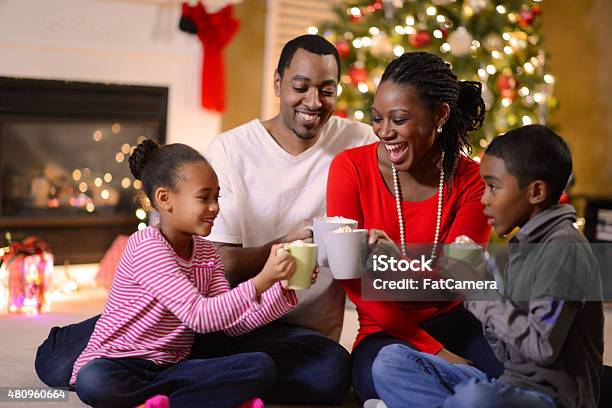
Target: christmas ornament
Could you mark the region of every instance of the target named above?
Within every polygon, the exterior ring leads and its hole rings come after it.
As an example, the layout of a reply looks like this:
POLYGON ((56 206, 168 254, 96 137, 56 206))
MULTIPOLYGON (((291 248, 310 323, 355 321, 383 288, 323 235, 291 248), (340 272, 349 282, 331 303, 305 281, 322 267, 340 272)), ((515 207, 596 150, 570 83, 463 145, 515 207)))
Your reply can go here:
POLYGON ((350 53, 350 46, 348 42, 346 41, 340 41, 335 44, 335 45, 338 51, 340 59, 344 59, 348 57, 350 53))
POLYGON ((430 44, 432 38, 431 34, 427 31, 423 30, 419 30, 414 34, 409 37, 409 43, 412 47, 417 48, 421 48, 426 46, 430 44))
POLYGON ((343 118, 347 118, 348 116, 346 109, 342 108, 337 108, 334 113, 337 116, 343 118))
POLYGON ((489 7, 489 0, 469 0, 468 3, 469 7, 472 9, 475 14, 479 13, 489 7))
POLYGON ((483 41, 483 46, 486 50, 490 52, 496 50, 501 50, 503 47, 503 41, 502 39, 499 35, 492 33, 486 35, 483 41))
POLYGON ((519 13, 519 19, 518 19, 520 27, 526 27, 534 23, 535 16, 531 9, 522 9, 519 13))
POLYGON ((353 85, 356 85, 361 82, 366 82, 368 78, 368 74, 366 70, 362 64, 356 63, 349 68, 347 73, 350 78, 353 85))
POLYGON ((454 31, 448 37, 447 41, 451 47, 450 53, 456 56, 462 56, 466 55, 470 52, 470 48, 472 44, 473 37, 471 35, 464 26, 460 26, 454 31))
POLYGON ((500 92, 501 98, 507 98, 513 100, 516 94, 516 90, 518 85, 516 78, 510 73, 504 69, 504 72, 498 77, 496 82, 496 86, 500 92))
POLYGON ((397 9, 399 9, 403 8, 403 0, 382 0, 385 18, 388 20, 394 19, 393 18, 397 9))
POLYGON ((378 58, 386 58, 391 56, 393 51, 393 45, 389 39, 388 36, 383 33, 380 34, 372 38, 372 44, 370 47, 370 51, 372 55, 378 58))

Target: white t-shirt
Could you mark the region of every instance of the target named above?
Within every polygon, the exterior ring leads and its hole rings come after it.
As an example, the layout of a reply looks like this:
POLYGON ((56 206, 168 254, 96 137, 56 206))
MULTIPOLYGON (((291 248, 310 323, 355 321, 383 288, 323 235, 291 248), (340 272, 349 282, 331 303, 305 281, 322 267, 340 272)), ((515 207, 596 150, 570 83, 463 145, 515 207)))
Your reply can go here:
MULTIPOLYGON (((371 126, 333 116, 322 128, 317 143, 298 156, 292 156, 279 145, 257 119, 219 135, 209 145, 206 156, 218 175, 220 187, 220 213, 215 222, 209 240, 222 243, 241 244, 245 247, 261 246, 288 233, 292 228, 302 221, 326 214, 326 191, 329 166, 335 156, 346 149, 376 142, 371 126)), ((317 283, 311 289, 298 292, 299 306, 287 316, 286 320, 321 332, 333 338, 339 338, 342 323, 344 296, 339 286, 334 283, 328 270, 321 270, 317 283)))

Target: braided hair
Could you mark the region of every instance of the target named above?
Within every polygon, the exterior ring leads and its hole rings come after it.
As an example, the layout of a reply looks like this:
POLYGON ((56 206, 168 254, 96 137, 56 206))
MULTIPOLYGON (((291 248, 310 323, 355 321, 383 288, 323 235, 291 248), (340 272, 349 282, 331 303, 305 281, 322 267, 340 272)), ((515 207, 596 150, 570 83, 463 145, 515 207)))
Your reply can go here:
POLYGON ((485 107, 481 94, 482 86, 480 82, 468 81, 458 81, 449 64, 436 55, 425 52, 413 52, 404 54, 390 63, 382 75, 381 82, 390 81, 399 84, 412 86, 428 109, 432 112, 443 103, 447 103, 450 108, 449 116, 438 139, 439 146, 445 153, 444 160, 442 164, 446 180, 451 178, 459 156, 462 152, 471 153, 471 146, 468 133, 481 127, 484 121, 485 107))
POLYGON ((176 191, 177 183, 180 179, 179 169, 183 164, 201 161, 207 163, 204 157, 194 149, 184 144, 177 143, 168 145, 161 146, 153 140, 147 139, 138 145, 129 158, 129 167, 134 178, 141 181, 144 192, 154 207, 155 205, 153 194, 158 187, 164 187, 176 191))

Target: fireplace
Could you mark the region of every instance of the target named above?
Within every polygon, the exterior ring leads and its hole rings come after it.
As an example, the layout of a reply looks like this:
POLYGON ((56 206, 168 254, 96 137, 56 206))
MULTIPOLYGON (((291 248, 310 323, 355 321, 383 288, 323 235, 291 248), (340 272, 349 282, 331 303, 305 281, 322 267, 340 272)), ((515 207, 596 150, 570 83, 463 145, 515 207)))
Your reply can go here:
POLYGON ((140 183, 132 178, 127 162, 131 150, 144 138, 151 138, 161 143, 165 141, 168 89, 161 87, 137 86, 13 78, 0 77, 0 233, 0 246, 4 245, 4 231, 10 231, 15 241, 30 235, 39 236, 48 242, 55 256, 56 263, 83 263, 98 262, 117 234, 130 234, 137 229, 143 215, 139 208, 140 183))

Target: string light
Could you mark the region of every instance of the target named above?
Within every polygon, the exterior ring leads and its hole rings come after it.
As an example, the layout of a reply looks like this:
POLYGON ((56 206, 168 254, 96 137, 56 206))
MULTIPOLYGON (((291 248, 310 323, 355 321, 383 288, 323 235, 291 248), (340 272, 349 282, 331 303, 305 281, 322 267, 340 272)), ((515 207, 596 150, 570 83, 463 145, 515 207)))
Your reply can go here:
POLYGON ((501 53, 499 51, 495 50, 491 52, 491 54, 494 59, 500 59, 501 57, 501 53))
POLYGON ((446 20, 445 16, 442 15, 438 15, 436 18, 436 20, 440 23, 444 23, 446 20))
POLYGON ((549 84, 553 84, 555 82, 554 77, 550 74, 545 74, 544 77, 544 81, 549 84))
POLYGON ((79 185, 79 192, 80 190, 83 194, 84 193, 88 190, 88 186, 86 182, 81 182, 79 185))
POLYGON ((138 224, 138 230, 141 231, 139 230, 144 230, 146 227, 147 229, 147 227, 146 223, 142 222, 138 224))
POLYGON ((407 26, 405 27, 404 28, 404 33, 407 35, 411 35, 416 34, 417 31, 415 27, 411 26, 407 26))
POLYGON ((133 185, 134 189, 139 190, 142 188, 142 184, 140 180, 135 180, 133 183, 133 185))
POLYGON ((504 14, 506 13, 506 9, 503 5, 499 5, 496 7, 496 11, 500 14, 504 14))
POLYGON ((509 107, 511 105, 512 101, 510 98, 503 98, 501 102, 503 107, 509 107))
POLYGON ((426 9, 426 14, 430 16, 432 16, 436 15, 437 9, 435 7, 431 6, 426 9))
POLYGON ((503 52, 509 55, 513 54, 514 50, 509 46, 505 46, 503 50, 505 51, 503 52))
POLYGON ((318 28, 314 26, 309 26, 307 29, 308 34, 314 35, 318 34, 318 28))
POLYGON ((369 89, 367 84, 363 82, 360 82, 358 85, 358 90, 362 93, 367 93, 369 89))
POLYGON ((405 33, 404 27, 400 25, 398 25, 394 27, 395 32, 401 35, 404 35, 405 33))
POLYGON ((124 161, 125 157, 126 156, 122 153, 120 152, 116 154, 115 159, 117 162, 118 163, 122 163, 124 161))
POLYGON ((356 112, 355 110, 354 117, 358 120, 362 120, 364 117, 364 113, 362 111, 358 110, 356 112))
POLYGON ((532 120, 530 116, 525 115, 522 117, 522 121, 523 125, 527 126, 532 124, 532 120))
POLYGON ((433 31, 433 36, 438 39, 439 39, 443 38, 443 34, 441 30, 437 29, 433 31))
POLYGON ((376 27, 371 27, 370 26, 369 31, 370 34, 375 36, 380 34, 380 30, 376 27))
POLYGON ((530 74, 532 74, 534 72, 534 68, 532 64, 529 62, 528 62, 524 64, 525 71, 530 74))
POLYGON ((146 211, 142 208, 138 208, 135 212, 136 217, 141 220, 145 220, 146 216, 146 211))
POLYGON ((540 104, 545 101, 545 96, 543 93, 539 92, 538 92, 533 95, 533 97, 534 101, 539 104, 540 104))
POLYGON ((125 189, 129 188, 131 184, 131 181, 128 177, 124 177, 121 182, 121 186, 125 189))
POLYGON ((110 193, 107 189, 103 189, 100 194, 102 199, 106 200, 110 197, 110 193))
POLYGON ((520 96, 524 97, 528 95, 529 93, 529 89, 526 87, 521 87, 518 92, 520 96))
POLYGON ((502 34, 502 38, 507 41, 509 41, 511 37, 510 33, 506 32, 502 34))
POLYGON ((96 177, 94 181, 94 185, 97 187, 101 187, 102 183, 102 179, 100 177, 96 177))
POLYGON ((361 15, 361 10, 357 7, 352 7, 350 10, 350 14, 355 17, 360 17, 361 15))
POLYGON ((477 71, 479 77, 483 79, 487 78, 487 71, 485 69, 481 68, 477 71))
POLYGON ((111 127, 111 132, 114 134, 118 134, 121 130, 121 125, 118 123, 113 123, 111 127))
POLYGON ((415 18, 413 16, 409 15, 410 16, 407 16, 405 21, 408 26, 413 26, 415 23, 415 18))
POLYGON ((404 49, 401 45, 398 45, 394 47, 393 52, 395 56, 399 57, 404 54, 405 50, 404 49))
POLYGON ((111 173, 105 173, 104 176, 104 181, 107 181, 105 182, 110 183, 112 181, 112 177, 113 178, 111 173))
POLYGON ((440 48, 442 52, 446 53, 449 52, 450 52, 451 48, 450 44, 445 42, 445 43, 442 44, 440 48))
POLYGON ((372 43, 372 42, 371 38, 367 37, 363 37, 361 38, 362 42, 362 45, 367 47, 371 45, 372 43))
POLYGON ((356 38, 358 39, 353 40, 352 45, 353 43, 353 47, 358 49, 362 47, 362 43, 360 38, 356 38))
POLYGON ((97 142, 101 140, 103 136, 102 132, 99 130, 97 130, 93 132, 92 136, 93 140, 97 142))
POLYGON ((72 173, 72 176, 75 181, 76 181, 80 180, 82 175, 80 170, 79 169, 75 169, 72 173))
POLYGON ((94 204, 92 203, 87 203, 85 207, 86 211, 90 213, 94 212, 95 208, 94 204))
POLYGON ((130 153, 131 146, 127 143, 126 143, 122 145, 121 149, 122 153, 126 154, 130 153))
POLYGON ((488 66, 487 64, 486 70, 488 74, 492 75, 496 73, 496 69, 494 65, 490 64, 488 66))

